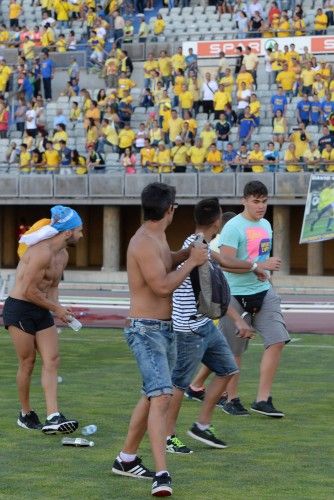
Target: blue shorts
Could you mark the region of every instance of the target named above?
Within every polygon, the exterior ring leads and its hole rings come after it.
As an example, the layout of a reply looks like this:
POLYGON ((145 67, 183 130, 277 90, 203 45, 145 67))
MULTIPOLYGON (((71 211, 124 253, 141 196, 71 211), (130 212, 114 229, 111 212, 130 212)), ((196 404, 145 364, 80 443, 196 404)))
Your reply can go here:
POLYGON ((218 376, 223 377, 238 373, 239 370, 231 350, 222 332, 215 326, 215 325, 211 320, 193 332, 176 332, 177 358, 176 365, 172 374, 172 381, 174 386, 184 391, 189 385, 201 361, 207 367, 218 376))
POLYGON ((152 319, 129 319, 129 326, 124 329, 124 334, 127 342, 134 355, 143 380, 142 392, 147 398, 158 396, 165 394, 172 394, 173 388, 171 377, 171 372, 175 364, 176 356, 175 334, 174 334, 171 321, 164 321, 152 319))

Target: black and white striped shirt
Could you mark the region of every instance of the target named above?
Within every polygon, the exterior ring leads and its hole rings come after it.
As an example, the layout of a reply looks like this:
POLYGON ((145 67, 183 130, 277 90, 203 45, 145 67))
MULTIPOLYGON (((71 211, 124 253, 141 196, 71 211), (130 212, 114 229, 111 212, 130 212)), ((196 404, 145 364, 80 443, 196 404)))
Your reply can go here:
MULTIPOLYGON (((173 310, 172 314, 173 324, 173 328, 175 331, 190 332, 196 330, 211 320, 205 316, 200 316, 199 319, 195 319, 190 320, 190 317, 198 314, 195 297, 192 286, 190 277, 188 276, 178 288, 173 292, 173 310)), ((192 233, 185 241, 182 247, 184 249, 188 247, 195 239, 196 235, 192 233)))

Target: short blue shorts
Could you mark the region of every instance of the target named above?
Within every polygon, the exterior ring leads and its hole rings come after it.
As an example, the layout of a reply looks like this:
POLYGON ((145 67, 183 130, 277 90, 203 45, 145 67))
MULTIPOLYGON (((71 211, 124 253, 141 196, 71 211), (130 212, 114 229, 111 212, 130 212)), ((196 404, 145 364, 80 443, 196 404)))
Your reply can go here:
POLYGON ((201 361, 207 367, 218 376, 225 377, 239 372, 234 356, 222 332, 215 326, 211 320, 193 332, 184 332, 176 331, 177 358, 176 365, 172 374, 172 381, 174 386, 180 389, 185 390, 189 385, 201 361))
POLYGON ((175 336, 172 326, 172 322, 152 319, 129 319, 129 325, 124 330, 124 334, 127 342, 135 357, 143 382, 142 391, 148 398, 158 396, 165 394, 172 394, 173 388, 171 377, 171 373, 176 361, 176 351, 175 336))

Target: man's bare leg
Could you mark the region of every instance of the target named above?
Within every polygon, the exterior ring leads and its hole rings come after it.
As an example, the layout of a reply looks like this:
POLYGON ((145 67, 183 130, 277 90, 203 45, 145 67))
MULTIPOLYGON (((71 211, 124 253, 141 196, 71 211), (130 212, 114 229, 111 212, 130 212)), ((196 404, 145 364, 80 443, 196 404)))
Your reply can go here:
POLYGON ((148 432, 150 440, 151 448, 155 464, 155 468, 156 472, 167 470, 166 459, 166 448, 167 428, 166 430, 168 408, 171 400, 171 395, 163 395, 151 398, 150 407, 148 418, 148 432))
MULTIPOLYGON (((200 390, 204 387, 204 383, 212 372, 211 370, 204 365, 202 365, 198 373, 193 380, 190 387, 194 390, 200 390)), ((228 383, 225 389, 221 395, 228 394, 228 401, 230 401, 238 396, 238 388, 240 377, 240 372, 239 374, 234 375, 228 383)), ((241 356, 235 356, 235 360, 240 370, 241 364, 241 356)))
POLYGON ((174 387, 173 392, 173 396, 170 402, 167 415, 167 436, 170 436, 176 434, 176 424, 184 395, 184 391, 178 388, 174 387))
POLYGON ((207 387, 204 400, 201 406, 201 410, 198 419, 198 423, 204 425, 210 425, 213 411, 222 394, 226 389, 228 383, 232 376, 222 377, 215 376, 207 387))
POLYGON ((16 380, 17 381, 18 393, 23 413, 28 413, 31 409, 29 394, 30 394, 30 385, 31 375, 34 367, 36 356, 35 337, 21 330, 14 326, 9 326, 8 330, 11 336, 16 352, 19 363, 16 380))
POLYGON ((266 401, 270 395, 273 382, 279 365, 281 353, 285 343, 278 343, 270 346, 264 351, 261 362, 260 367, 260 376, 257 397, 256 401, 266 401))
POLYGON ((147 423, 150 407, 150 402, 144 395, 138 402, 132 414, 128 430, 128 432, 122 451, 127 454, 132 455, 136 455, 140 443, 146 431, 147 427, 147 423))
POLYGON ((41 381, 45 396, 47 415, 53 414, 58 412, 57 391, 58 384, 57 377, 59 362, 59 354, 58 335, 56 326, 53 326, 44 330, 37 332, 36 339, 37 347, 42 360, 42 370, 41 381))
POLYGON ((207 379, 211 373, 212 373, 210 369, 204 365, 201 365, 199 370, 197 374, 191 383, 191 387, 195 390, 201 390, 204 386, 204 384, 207 379))
POLYGON ((171 397, 170 395, 160 395, 162 396, 152 397, 150 401, 144 396, 140 399, 133 412, 130 422, 127 436, 123 447, 122 452, 129 455, 136 455, 140 443, 147 428, 148 432, 156 471, 166 470, 166 439, 167 435, 166 426, 166 416, 171 397))
MULTIPOLYGON (((228 383, 226 388, 226 392, 228 396, 228 401, 230 401, 238 397, 238 388, 240 377, 240 372, 239 372, 232 377, 228 383)), ((241 368, 241 356, 234 356, 239 369, 241 368)))

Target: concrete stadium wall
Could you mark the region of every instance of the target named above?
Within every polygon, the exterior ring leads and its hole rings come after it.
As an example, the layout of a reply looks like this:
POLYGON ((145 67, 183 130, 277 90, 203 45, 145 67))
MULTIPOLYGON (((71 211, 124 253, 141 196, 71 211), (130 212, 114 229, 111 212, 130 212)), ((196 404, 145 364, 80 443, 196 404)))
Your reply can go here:
POLYGON ((160 181, 176 186, 177 191, 177 198, 187 204, 192 204, 199 198, 209 196, 216 196, 233 204, 238 204, 245 184, 251 180, 257 179, 262 181, 267 186, 272 204, 291 205, 304 205, 307 193, 310 176, 308 173, 265 173, 258 175, 250 173, 227 173, 216 175, 208 173, 164 174, 138 174, 126 175, 118 172, 117 174, 93 174, 86 176, 64 175, 43 175, 33 174, 27 175, 5 174, 1 175, 0 190, 0 205, 12 204, 14 198, 16 204, 26 204, 57 202, 67 199, 73 204, 82 204, 84 199, 88 204, 100 204, 111 203, 115 205, 126 205, 137 204, 142 190, 148 183, 160 181))

